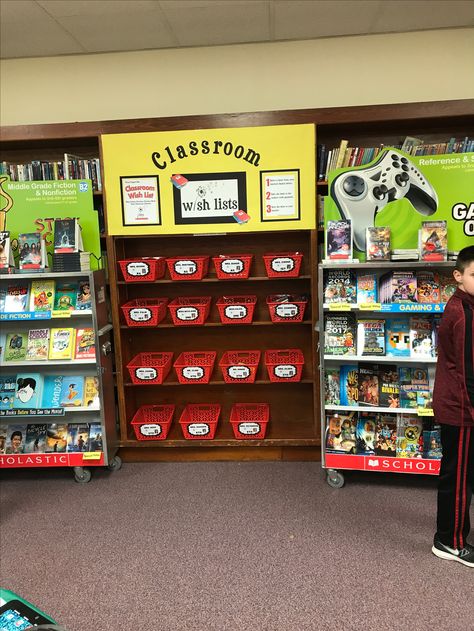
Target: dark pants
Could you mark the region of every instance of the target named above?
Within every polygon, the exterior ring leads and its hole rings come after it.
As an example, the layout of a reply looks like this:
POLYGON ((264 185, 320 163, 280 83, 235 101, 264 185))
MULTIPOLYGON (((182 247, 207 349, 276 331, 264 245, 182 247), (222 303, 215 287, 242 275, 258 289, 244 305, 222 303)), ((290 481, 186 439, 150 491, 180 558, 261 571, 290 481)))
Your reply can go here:
POLYGON ((470 531, 470 519, 469 512, 474 483, 474 428, 443 425, 441 427, 441 438, 443 454, 438 486, 437 521, 437 535, 442 543, 454 549, 463 549, 470 531))

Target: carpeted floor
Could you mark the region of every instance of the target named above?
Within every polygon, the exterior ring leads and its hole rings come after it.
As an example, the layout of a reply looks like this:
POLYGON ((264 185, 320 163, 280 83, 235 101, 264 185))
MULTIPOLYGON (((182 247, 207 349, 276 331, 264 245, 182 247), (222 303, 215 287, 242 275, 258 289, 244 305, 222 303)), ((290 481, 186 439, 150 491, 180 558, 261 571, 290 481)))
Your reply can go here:
POLYGON ((127 464, 117 473, 98 471, 89 485, 75 484, 69 471, 6 471, 1 478, 1 583, 46 610, 70 631, 373 631, 408 629, 419 631, 474 631, 474 571, 461 565, 436 559, 430 552, 435 514, 435 480, 416 476, 348 473, 344 489, 334 490, 325 483, 318 463, 217 463, 127 464))

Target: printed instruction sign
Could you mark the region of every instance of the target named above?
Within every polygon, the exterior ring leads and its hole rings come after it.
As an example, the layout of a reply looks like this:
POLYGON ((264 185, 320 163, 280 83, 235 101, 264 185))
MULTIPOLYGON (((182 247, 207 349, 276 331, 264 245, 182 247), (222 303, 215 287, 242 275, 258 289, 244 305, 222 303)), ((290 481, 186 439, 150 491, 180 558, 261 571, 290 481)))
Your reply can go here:
POLYGON ((120 177, 121 185, 123 225, 127 226, 150 225, 160 225, 159 189, 157 176, 151 176, 149 177, 120 177))
POLYGON ((262 199, 261 207, 262 211, 262 221, 283 220, 299 220, 300 216, 299 185, 299 169, 294 171, 274 172, 267 172, 263 171, 261 175, 262 199))

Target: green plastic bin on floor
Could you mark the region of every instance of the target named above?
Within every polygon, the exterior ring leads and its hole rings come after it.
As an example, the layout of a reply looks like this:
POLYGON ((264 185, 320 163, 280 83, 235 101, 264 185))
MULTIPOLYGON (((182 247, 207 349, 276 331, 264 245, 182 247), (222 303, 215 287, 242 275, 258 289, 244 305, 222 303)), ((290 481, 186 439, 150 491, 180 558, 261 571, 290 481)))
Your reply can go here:
POLYGON ((29 602, 13 592, 5 589, 0 588, 0 631, 67 631, 62 627, 57 625, 53 619, 29 602))

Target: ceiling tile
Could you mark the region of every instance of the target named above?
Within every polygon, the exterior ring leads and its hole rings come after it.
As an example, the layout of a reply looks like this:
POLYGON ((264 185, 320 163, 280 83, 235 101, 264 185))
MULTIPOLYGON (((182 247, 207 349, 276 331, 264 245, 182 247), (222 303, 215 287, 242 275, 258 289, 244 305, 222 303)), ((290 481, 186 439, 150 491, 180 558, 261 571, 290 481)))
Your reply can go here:
POLYGON ((61 18, 60 22, 84 47, 89 52, 98 52, 128 50, 158 49, 176 46, 176 42, 166 26, 160 20, 159 12, 136 13, 132 12, 116 14, 112 23, 109 17, 104 15, 98 15, 91 21, 89 17, 83 16, 61 18))
POLYGON ((201 46, 227 44, 242 42, 268 41, 270 37, 269 16, 268 2, 256 0, 254 1, 202 3, 174 2, 161 2, 160 4, 181 46, 201 46))
POLYGON ((385 0, 381 5, 381 9, 372 26, 372 32, 382 32, 409 31, 436 28, 443 28, 457 26, 474 26, 474 2, 470 0, 453 0, 449 2, 442 2, 435 0, 418 1, 396 0, 385 0))
POLYGON ((36 20, 46 20, 50 18, 39 5, 33 0, 0 0, 0 18, 2 23, 8 23, 25 21, 32 22, 36 20))
POLYGON ((38 4, 42 6, 49 14, 57 18, 62 17, 108 15, 113 18, 116 14, 123 13, 138 13, 157 10, 157 3, 153 0, 92 0, 38 0, 38 4))
POLYGON ((276 39, 302 39, 351 34, 367 33, 381 2, 368 0, 353 1, 349 0, 319 1, 315 2, 300 0, 295 0, 291 2, 276 0, 274 4, 275 25, 274 30, 276 39))
POLYGON ((52 19, 33 22, 1 23, 0 53, 2 58, 25 57, 36 57, 69 54, 78 54, 86 52, 77 42, 52 19))

